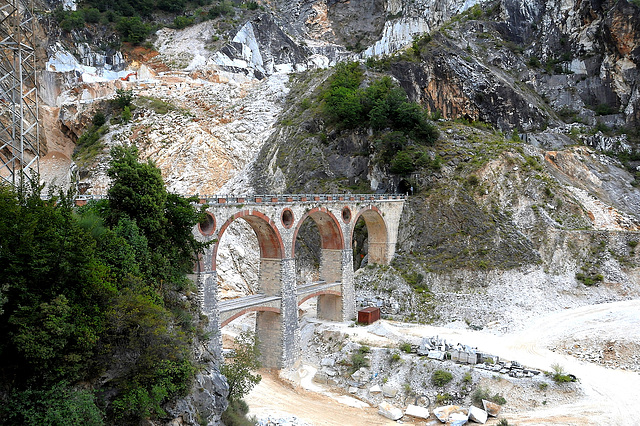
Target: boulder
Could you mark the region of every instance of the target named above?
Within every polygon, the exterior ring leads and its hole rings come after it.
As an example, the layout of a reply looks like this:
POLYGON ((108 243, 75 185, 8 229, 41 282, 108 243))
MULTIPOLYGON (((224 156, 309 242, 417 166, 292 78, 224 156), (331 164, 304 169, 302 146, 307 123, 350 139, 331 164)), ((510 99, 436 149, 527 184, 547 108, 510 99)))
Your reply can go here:
POLYGON ((377 394, 382 392, 382 390, 380 386, 378 385, 374 385, 369 389, 369 393, 372 394, 377 394))
POLYGON ((335 363, 335 359, 331 358, 326 357, 328 358, 323 358, 321 361, 321 366, 334 367, 335 363))
POLYGON ((351 394, 356 394, 358 390, 358 387, 357 387, 352 386, 348 388, 348 392, 351 394))
POLYGON ((501 409, 501 406, 497 404, 490 401, 484 400, 482 400, 483 405, 484 409, 488 414, 488 415, 493 417, 497 417, 501 409))
POLYGON ((429 417, 429 410, 426 408, 409 404, 405 411, 405 415, 413 416, 414 417, 424 419, 428 419, 429 417))
POLYGON ((399 408, 383 401, 379 406, 378 413, 387 418, 393 420, 398 420, 403 417, 403 411, 399 408))
POLYGON ((459 406, 455 405, 448 405, 434 409, 433 412, 437 419, 444 423, 451 423, 455 421, 455 424, 463 424, 466 423, 468 416, 468 412, 459 406), (460 422, 464 417, 464 422, 460 423, 460 422))
POLYGON ((484 410, 474 406, 469 407, 469 420, 475 422, 483 424, 486 423, 488 416, 487 412, 484 410))
POLYGON ((384 384, 382 388, 383 396, 390 398, 394 398, 397 394, 398 390, 392 386, 384 384))
POLYGON ((468 415, 462 412, 455 412, 450 415, 448 423, 449 426, 461 426, 468 422, 468 415))

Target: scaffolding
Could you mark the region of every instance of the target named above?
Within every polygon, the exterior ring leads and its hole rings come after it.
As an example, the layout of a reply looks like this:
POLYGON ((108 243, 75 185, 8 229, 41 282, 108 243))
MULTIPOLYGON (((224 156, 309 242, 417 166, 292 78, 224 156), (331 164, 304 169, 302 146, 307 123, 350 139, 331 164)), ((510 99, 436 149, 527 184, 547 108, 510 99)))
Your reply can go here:
POLYGON ((36 82, 35 18, 32 0, 0 0, 0 182, 7 182, 15 186, 37 179, 39 174, 39 145, 38 100, 36 82))

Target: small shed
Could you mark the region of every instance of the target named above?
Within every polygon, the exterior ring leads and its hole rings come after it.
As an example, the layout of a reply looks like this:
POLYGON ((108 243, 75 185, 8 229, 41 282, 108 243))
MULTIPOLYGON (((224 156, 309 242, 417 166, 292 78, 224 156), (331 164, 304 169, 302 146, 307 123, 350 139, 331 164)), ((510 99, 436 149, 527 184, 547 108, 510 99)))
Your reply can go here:
POLYGON ((380 319, 380 307, 369 307, 358 311, 358 323, 371 324, 380 319))

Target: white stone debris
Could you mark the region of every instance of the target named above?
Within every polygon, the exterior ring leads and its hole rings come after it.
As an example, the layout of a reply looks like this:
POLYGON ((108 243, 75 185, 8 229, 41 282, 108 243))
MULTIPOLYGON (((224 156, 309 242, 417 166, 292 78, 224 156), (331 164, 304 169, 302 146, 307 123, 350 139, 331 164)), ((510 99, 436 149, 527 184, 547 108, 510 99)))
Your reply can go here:
POLYGON ((398 420, 403 417, 403 411, 399 408, 392 405, 386 402, 382 402, 378 408, 378 413, 387 418, 393 420, 398 420))

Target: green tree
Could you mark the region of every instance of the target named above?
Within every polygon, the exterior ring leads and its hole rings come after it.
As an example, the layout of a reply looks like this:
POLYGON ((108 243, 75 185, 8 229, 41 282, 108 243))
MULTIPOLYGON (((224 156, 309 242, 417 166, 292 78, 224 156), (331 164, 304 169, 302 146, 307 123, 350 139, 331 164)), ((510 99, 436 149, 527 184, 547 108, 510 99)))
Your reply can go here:
POLYGON ((117 31, 121 34, 123 40, 131 43, 138 44, 145 40, 151 31, 151 27, 147 24, 145 24, 139 16, 125 17, 120 18, 116 26, 117 31))
POLYGON ((258 346, 258 341, 255 333, 247 332, 243 332, 235 338, 233 352, 221 367, 221 372, 226 378, 229 385, 229 401, 239 400, 251 390, 254 386, 260 382, 261 378, 260 374, 254 374, 253 371, 259 369, 261 365, 259 360, 260 352, 258 346))

